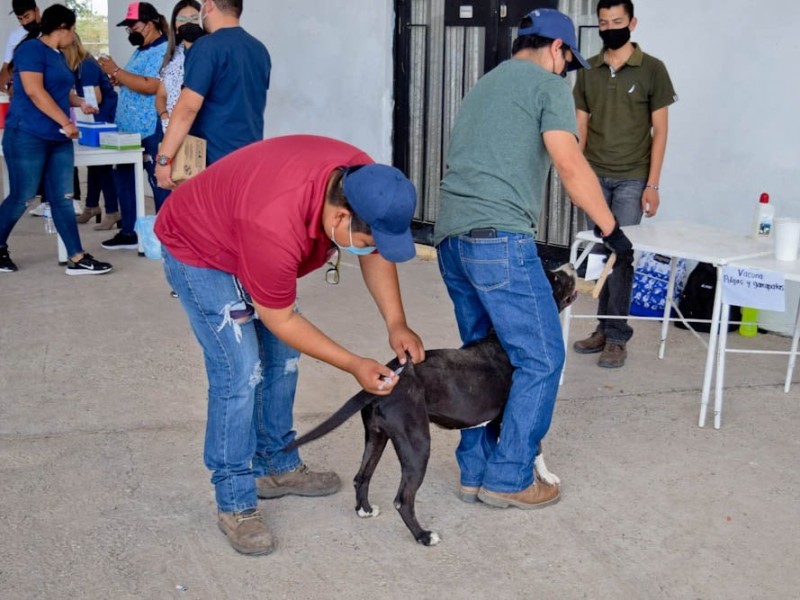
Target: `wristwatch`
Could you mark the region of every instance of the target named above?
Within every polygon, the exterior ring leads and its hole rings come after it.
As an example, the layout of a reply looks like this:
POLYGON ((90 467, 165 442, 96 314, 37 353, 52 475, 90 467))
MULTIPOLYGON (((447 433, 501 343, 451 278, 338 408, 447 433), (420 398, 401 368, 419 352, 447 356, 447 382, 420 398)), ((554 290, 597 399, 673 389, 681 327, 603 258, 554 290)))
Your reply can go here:
POLYGON ((173 159, 166 155, 160 154, 156 156, 156 163, 160 166, 167 166, 171 165, 173 159))

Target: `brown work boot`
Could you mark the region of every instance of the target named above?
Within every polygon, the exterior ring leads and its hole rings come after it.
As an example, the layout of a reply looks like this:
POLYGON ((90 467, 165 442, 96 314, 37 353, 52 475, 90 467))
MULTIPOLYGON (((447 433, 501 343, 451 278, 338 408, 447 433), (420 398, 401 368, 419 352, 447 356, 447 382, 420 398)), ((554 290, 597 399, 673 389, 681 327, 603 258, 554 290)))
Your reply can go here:
POLYGON ((240 553, 248 555, 263 555, 271 553, 274 549, 275 545, 271 534, 263 520, 261 512, 257 509, 251 509, 238 513, 218 512, 218 525, 220 529, 227 537, 232 547, 240 553))
POLYGON ((586 339, 575 342, 573 346, 574 351, 581 354, 591 354, 601 352, 606 344, 606 340, 605 335, 597 331, 595 331, 586 339))
POLYGON ((305 464, 301 464, 297 469, 276 475, 267 475, 256 479, 258 497, 264 499, 277 498, 288 494, 303 496, 324 496, 332 494, 340 490, 341 482, 337 474, 333 472, 311 472, 305 464))
POLYGON ((624 365, 627 355, 626 345, 613 342, 607 342, 604 347, 601 355, 598 361, 598 366, 605 368, 619 368, 624 365))
POLYGON ((534 482, 527 488, 518 492, 510 493, 493 492, 481 487, 478 493, 478 499, 488 505, 500 508, 516 507, 525 510, 540 508, 556 503, 560 498, 560 485, 548 485, 535 478, 534 482))

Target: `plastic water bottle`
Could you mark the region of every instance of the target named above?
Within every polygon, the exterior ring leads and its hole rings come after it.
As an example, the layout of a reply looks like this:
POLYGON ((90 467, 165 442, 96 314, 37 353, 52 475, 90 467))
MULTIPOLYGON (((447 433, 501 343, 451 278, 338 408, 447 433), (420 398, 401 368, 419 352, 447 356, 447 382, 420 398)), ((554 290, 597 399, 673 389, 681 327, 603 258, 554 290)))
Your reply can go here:
POLYGON ((53 222, 50 205, 47 203, 44 208, 43 213, 45 224, 45 230, 47 234, 52 234, 57 233, 53 222))
POLYGON ((747 307, 742 307, 742 322, 739 328, 739 334, 744 337, 753 337, 757 335, 758 331, 758 309, 747 307))
POLYGON ((775 212, 774 206, 769 203, 769 195, 763 192, 760 196, 755 215, 753 226, 753 238, 758 239, 768 239, 772 231, 775 212))

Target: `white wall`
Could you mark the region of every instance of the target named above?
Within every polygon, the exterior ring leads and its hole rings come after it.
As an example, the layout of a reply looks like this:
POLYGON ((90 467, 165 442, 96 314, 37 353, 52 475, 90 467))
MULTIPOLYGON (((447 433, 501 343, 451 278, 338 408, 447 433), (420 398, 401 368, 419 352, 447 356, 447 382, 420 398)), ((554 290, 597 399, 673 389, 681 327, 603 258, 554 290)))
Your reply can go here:
MULTIPOLYGON (((358 146, 378 161, 391 162, 392 96, 392 36, 394 15, 391 0, 305 0, 301 2, 280 0, 245 0, 242 26, 265 44, 270 52, 273 64, 265 121, 265 134, 269 137, 293 133, 313 133, 337 138, 358 146)), ((116 32, 112 26, 110 47, 115 59, 123 63, 132 50, 121 27, 116 32)), ((123 18, 126 3, 109 5, 109 21, 114 24, 123 18)), ((154 0, 153 4, 169 19, 174 1, 154 0)))
POLYGON ((800 39, 795 31, 800 20, 800 3, 793 0, 773 0, 769 5, 751 0, 671 0, 637 0, 635 4, 639 24, 632 39, 640 41, 644 51, 661 58, 667 66, 680 99, 670 110, 670 132, 662 184, 662 208, 658 218, 690 220, 748 233, 760 192, 767 191, 776 205, 778 215, 800 217, 800 120, 797 115, 800 80, 796 75, 800 39))

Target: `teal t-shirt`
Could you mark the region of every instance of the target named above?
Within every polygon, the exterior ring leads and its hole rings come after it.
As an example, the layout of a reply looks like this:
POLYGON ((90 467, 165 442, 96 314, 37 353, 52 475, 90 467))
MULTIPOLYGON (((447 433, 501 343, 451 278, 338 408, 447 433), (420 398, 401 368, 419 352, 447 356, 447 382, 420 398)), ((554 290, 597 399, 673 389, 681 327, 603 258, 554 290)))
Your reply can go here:
POLYGON ((434 243, 438 244, 448 236, 464 234, 475 228, 492 227, 501 231, 535 234, 551 160, 544 145, 542 134, 547 131, 567 131, 577 136, 575 109, 571 90, 566 80, 527 60, 510 59, 483 76, 464 98, 451 134, 445 174, 441 186, 441 203, 434 230, 434 243))

